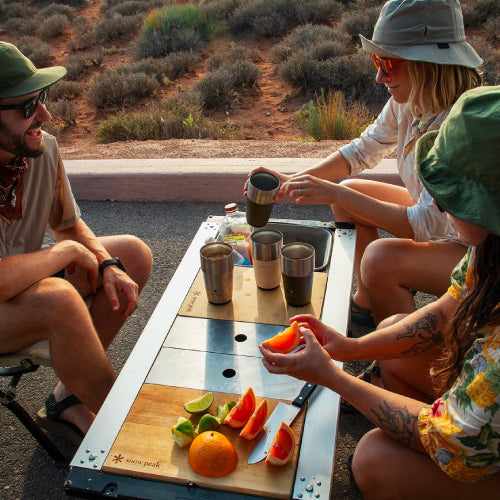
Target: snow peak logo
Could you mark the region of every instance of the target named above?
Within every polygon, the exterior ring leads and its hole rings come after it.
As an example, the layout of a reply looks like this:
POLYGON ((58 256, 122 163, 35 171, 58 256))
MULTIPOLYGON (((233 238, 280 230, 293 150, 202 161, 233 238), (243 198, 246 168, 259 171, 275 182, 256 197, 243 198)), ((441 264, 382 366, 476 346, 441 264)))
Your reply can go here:
POLYGON ((145 467, 152 468, 160 468, 161 461, 149 461, 137 459, 130 459, 125 457, 120 454, 113 456, 112 461, 116 463, 116 464, 120 463, 124 463, 142 466, 142 467, 147 468, 145 467))

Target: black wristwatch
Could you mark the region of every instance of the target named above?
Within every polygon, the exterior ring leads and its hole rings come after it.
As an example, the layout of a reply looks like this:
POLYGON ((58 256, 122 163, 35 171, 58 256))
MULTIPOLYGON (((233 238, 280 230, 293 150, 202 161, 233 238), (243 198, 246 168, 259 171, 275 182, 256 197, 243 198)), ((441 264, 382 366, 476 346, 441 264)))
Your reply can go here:
POLYGON ((105 260, 99 265, 98 270, 100 275, 102 276, 105 268, 111 265, 115 265, 116 266, 123 271, 126 272, 125 268, 117 256, 116 258, 112 258, 105 260))

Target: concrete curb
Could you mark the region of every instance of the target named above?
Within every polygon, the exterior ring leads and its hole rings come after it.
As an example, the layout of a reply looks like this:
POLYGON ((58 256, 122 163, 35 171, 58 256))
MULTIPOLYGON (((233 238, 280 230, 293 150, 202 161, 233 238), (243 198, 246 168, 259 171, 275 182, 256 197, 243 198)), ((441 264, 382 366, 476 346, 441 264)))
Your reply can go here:
MULTIPOLYGON (((297 172, 322 160, 314 158, 189 158, 187 159, 119 159, 97 160, 66 160, 65 164, 75 197, 80 200, 155 201, 208 201, 212 202, 243 201, 243 185, 249 172, 256 167, 263 166, 288 174, 297 172)), ((396 160, 388 159, 381 162, 376 168, 364 172, 356 178, 372 179, 402 185, 397 171, 396 160)))

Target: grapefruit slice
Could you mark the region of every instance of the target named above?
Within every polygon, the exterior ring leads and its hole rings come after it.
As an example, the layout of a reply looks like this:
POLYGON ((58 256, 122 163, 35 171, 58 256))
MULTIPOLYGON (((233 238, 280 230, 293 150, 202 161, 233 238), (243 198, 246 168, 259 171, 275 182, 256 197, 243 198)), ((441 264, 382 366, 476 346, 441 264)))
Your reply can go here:
POLYGON ((268 348, 273 352, 284 353, 288 353, 292 351, 299 345, 300 341, 300 330, 297 321, 294 321, 291 326, 287 328, 273 337, 263 342, 262 341, 262 345, 268 348))
POLYGON ((255 410, 256 404, 255 395, 253 390, 250 386, 224 419, 224 423, 234 428, 240 428, 244 426, 250 418, 255 410))
POLYGON ((253 440, 262 429, 267 419, 268 408, 267 399, 264 399, 259 405, 253 413, 248 421, 243 428, 239 435, 240 437, 249 440, 253 440))
POLYGON ((283 421, 276 434, 265 461, 269 464, 276 465, 284 465, 292 459, 295 447, 295 438, 293 430, 283 421))

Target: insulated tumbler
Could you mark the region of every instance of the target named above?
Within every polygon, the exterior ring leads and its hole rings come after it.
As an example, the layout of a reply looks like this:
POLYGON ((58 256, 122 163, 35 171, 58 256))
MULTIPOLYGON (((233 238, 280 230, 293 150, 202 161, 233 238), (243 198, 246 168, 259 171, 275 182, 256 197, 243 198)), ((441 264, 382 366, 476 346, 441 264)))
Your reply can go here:
POLYGON ((212 242, 203 246, 200 250, 201 267, 204 279, 205 287, 209 302, 216 304, 223 304, 228 302, 232 299, 233 285, 233 270, 234 266, 233 257, 233 250, 231 246, 225 243, 219 242, 212 242))

